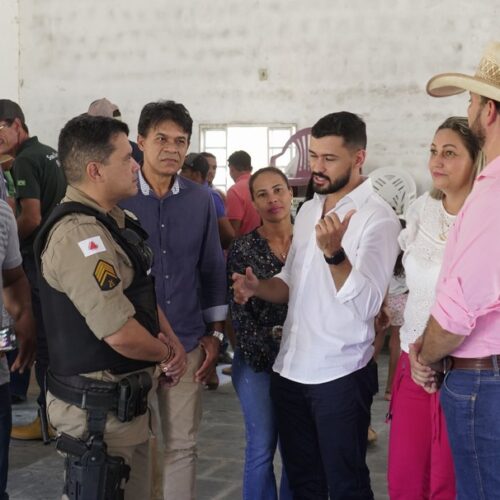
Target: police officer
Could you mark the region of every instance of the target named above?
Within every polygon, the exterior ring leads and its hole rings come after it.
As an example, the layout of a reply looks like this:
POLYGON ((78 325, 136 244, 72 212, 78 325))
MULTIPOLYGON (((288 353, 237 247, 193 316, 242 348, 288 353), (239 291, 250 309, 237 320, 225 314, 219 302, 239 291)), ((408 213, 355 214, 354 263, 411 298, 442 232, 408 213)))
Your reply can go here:
POLYGON ((111 118, 82 115, 69 121, 61 131, 59 139, 59 156, 68 185, 65 197, 49 218, 35 241, 35 255, 39 264, 39 276, 43 313, 48 337, 49 359, 47 406, 50 422, 59 434, 57 448, 66 453, 66 469, 65 494, 70 498, 86 500, 123 498, 122 487, 131 473, 125 488, 125 499, 149 498, 148 450, 149 422, 147 399, 152 387, 155 363, 161 368, 163 383, 173 385, 184 374, 187 356, 162 312, 157 308, 153 281, 149 273, 153 256, 144 241, 147 236, 135 219, 116 206, 118 202, 136 193, 138 164, 132 159, 127 124, 111 118))

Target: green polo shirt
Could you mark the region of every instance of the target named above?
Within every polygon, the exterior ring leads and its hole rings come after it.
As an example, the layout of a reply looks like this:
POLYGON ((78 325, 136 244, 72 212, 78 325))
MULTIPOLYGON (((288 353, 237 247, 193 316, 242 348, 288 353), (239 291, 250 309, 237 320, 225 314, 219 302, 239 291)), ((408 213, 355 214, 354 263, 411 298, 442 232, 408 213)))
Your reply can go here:
MULTIPOLYGON (((59 164, 57 152, 51 147, 41 144, 36 137, 31 137, 22 143, 16 153, 12 168, 16 191, 16 203, 19 214, 21 210, 20 199, 40 199, 42 221, 39 227, 41 227, 54 207, 58 204, 65 194, 66 186, 65 177, 59 164)), ((39 228, 37 228, 31 235, 20 241, 21 252, 25 255, 33 253, 32 247, 39 228)))

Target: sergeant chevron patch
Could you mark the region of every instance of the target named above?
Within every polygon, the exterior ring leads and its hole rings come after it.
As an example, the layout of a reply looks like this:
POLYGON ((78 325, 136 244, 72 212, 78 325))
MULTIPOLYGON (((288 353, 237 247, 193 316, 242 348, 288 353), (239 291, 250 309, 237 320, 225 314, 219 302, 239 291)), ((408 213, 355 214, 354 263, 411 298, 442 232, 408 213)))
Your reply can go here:
POLYGON ((117 286, 121 281, 117 274, 115 269, 113 265, 103 260, 99 260, 96 266, 93 274, 101 290, 106 291, 111 290, 117 286))

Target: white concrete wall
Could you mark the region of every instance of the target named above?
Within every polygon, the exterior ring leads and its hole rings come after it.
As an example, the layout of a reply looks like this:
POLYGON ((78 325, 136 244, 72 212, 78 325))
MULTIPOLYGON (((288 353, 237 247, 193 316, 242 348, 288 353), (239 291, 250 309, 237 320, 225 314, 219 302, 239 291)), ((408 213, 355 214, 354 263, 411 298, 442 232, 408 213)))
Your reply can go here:
MULTIPOLYGON (((467 0, 349 0, 320 0, 313 2, 298 0, 87 0, 80 2, 57 0, 18 0, 20 19, 20 99, 32 131, 46 142, 55 146, 59 130, 66 120, 87 109, 89 101, 105 96, 117 103, 134 133, 139 112, 145 102, 164 97, 184 102, 195 119, 194 149, 198 148, 198 124, 203 123, 224 123, 293 122, 300 128, 311 125, 324 114, 337 110, 359 112, 367 121, 369 141, 367 170, 383 165, 408 168, 422 187, 427 181, 426 164, 428 145, 438 124, 450 114, 466 114, 466 95, 445 99, 432 99, 424 93, 425 82, 435 73, 448 70, 473 72, 483 47, 488 41, 499 37, 498 22, 500 7, 498 0, 482 0, 480 4, 467 0), (257 74, 260 68, 268 69, 269 80, 260 81, 257 74)), ((15 0, 0 0, 15 5, 15 0)))
POLYGON ((19 99, 19 90, 20 86, 19 77, 19 23, 18 0, 0 0, 0 33, 1 37, 0 44, 0 98, 7 98, 16 101, 19 99))

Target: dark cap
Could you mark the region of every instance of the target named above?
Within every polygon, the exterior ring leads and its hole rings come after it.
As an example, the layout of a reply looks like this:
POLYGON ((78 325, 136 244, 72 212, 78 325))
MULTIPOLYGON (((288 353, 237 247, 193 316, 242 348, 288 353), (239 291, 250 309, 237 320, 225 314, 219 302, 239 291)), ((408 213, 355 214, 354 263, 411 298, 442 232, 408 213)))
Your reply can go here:
POLYGON ((246 151, 241 150, 232 153, 228 159, 228 164, 234 167, 239 171, 252 170, 251 161, 251 157, 246 151))
POLYGON ((0 99, 0 120, 13 120, 17 117, 24 125, 25 119, 23 112, 18 104, 10 100, 6 99, 0 99))

